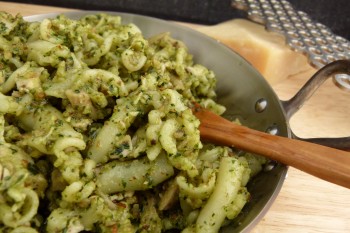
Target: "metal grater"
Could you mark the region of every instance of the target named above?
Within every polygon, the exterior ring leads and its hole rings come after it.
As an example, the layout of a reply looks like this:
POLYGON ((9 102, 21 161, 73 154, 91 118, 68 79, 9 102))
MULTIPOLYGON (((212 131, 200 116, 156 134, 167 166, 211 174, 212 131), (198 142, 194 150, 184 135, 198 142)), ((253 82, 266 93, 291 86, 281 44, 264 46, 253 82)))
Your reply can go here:
MULTIPOLYGON (((285 0, 232 0, 232 6, 238 9, 248 11, 248 18, 253 21, 264 25, 268 31, 275 32, 283 35, 286 40, 286 44, 294 50, 302 53, 306 55, 311 65, 319 69, 332 61, 350 59, 350 42, 344 38, 336 35, 327 27, 325 25, 315 22, 304 12, 295 10, 289 2, 285 0)), ((340 74, 333 77, 334 82, 341 88, 350 91, 350 76, 345 74, 340 74)))

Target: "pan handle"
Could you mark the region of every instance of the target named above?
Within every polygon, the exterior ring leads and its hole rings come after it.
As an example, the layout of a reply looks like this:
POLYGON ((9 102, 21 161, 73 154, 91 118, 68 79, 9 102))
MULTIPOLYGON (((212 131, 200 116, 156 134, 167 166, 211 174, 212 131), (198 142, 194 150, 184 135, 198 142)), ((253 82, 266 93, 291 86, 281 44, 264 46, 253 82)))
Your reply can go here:
MULTIPOLYGON (((286 118, 289 120, 302 106, 313 94, 328 78, 333 77, 337 75, 344 74, 350 75, 350 60, 338 60, 333 62, 326 65, 316 72, 306 84, 300 89, 296 95, 289 100, 285 101, 281 101, 284 108, 286 114, 286 118)), ((307 141, 339 149, 344 150, 350 151, 350 137, 334 138, 298 138, 292 131, 292 137, 300 140, 307 141)))

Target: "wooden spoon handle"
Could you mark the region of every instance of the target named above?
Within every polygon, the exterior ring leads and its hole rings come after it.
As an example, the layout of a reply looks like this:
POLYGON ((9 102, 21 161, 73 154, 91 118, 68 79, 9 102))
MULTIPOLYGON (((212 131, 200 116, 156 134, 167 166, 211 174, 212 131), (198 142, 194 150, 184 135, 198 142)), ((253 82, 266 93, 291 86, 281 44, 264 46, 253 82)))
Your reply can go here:
POLYGON ((205 141, 227 146, 233 146, 240 149, 265 156, 271 159, 296 168, 315 176, 325 180, 345 187, 350 188, 350 153, 336 149, 315 144, 303 141, 296 140, 284 137, 272 135, 248 128, 231 122, 211 112, 204 109, 196 109, 193 113, 201 120, 200 129, 201 138, 205 141))

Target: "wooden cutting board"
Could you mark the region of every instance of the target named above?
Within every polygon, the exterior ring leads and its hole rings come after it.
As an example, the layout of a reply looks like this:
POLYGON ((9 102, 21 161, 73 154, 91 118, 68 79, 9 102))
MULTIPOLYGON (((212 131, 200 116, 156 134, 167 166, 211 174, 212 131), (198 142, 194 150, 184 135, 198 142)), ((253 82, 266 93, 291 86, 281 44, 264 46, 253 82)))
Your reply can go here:
MULTIPOLYGON (((350 205, 350 190, 346 189, 316 178, 290 167, 287 178, 278 197, 268 212, 257 226, 251 231, 254 233, 288 233, 301 232, 305 233, 309 232, 340 233, 350 232, 350 217, 349 213, 350 205)), ((350 123, 349 119, 350 113, 350 94, 336 89, 331 81, 327 81, 320 89, 291 120, 291 127, 297 135, 304 137, 314 137, 321 136, 325 137, 350 136, 350 123)), ((287 75, 283 77, 271 85, 281 99, 287 99, 294 95, 297 91, 316 70, 310 67, 301 72, 287 75)), ((67 9, 34 5, 19 4, 8 2, 0 2, 0 10, 15 14, 19 13, 24 16, 36 14, 68 11, 72 9, 67 9)), ((225 25, 205 26, 201 25, 185 24, 187 26, 203 32, 223 42, 228 46, 232 46, 227 39, 230 39, 230 22, 225 25)), ((308 67, 307 62, 302 65, 308 67)))

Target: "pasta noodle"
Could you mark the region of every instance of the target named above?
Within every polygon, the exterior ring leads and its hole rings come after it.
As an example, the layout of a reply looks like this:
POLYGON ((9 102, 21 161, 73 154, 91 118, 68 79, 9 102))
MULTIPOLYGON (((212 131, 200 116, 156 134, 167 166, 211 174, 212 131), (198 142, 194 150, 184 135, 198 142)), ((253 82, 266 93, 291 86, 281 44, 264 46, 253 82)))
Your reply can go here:
POLYGON ((196 232, 217 232, 221 226, 227 216, 225 212, 228 205, 234 205, 234 201, 242 184, 243 175, 244 171, 244 167, 240 164, 239 160, 233 157, 223 157, 220 163, 220 167, 218 173, 218 178, 216 186, 212 194, 209 198, 207 202, 204 206, 198 217, 196 224, 196 232))
POLYGON ((259 172, 266 159, 249 154, 239 156, 234 154, 231 148, 200 142, 199 121, 191 112, 191 103, 196 102, 221 115, 226 109, 215 101, 215 74, 204 66, 195 63, 186 46, 166 32, 149 38, 144 37, 141 30, 135 24, 123 24, 120 16, 101 14, 89 14, 75 21, 62 15, 39 22, 26 22, 20 17, 0 12, 0 231, 5 233, 66 232, 164 232, 168 230, 176 230, 186 232, 218 232, 225 219, 234 220, 249 200, 249 193, 245 187, 250 178, 259 172))

